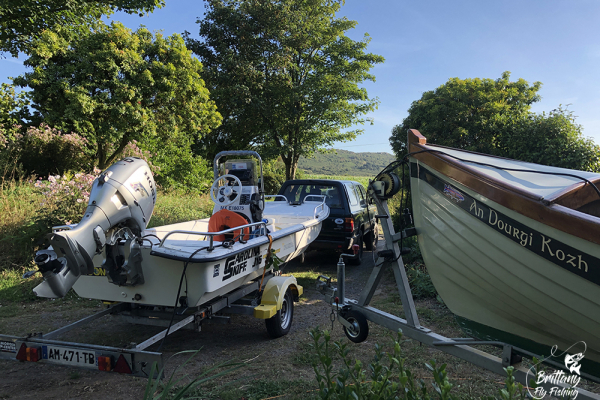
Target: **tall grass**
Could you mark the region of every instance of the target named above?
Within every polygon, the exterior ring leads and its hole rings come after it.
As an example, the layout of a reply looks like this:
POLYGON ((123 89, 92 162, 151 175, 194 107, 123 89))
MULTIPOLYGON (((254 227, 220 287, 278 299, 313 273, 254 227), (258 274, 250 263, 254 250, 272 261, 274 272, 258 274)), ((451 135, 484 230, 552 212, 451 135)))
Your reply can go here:
POLYGON ((40 194, 36 192, 32 183, 22 179, 3 179, 0 183, 0 255, 0 270, 8 268, 17 269, 31 266, 31 262, 27 261, 36 244, 38 231, 35 221, 39 205, 43 198, 40 194))
POLYGON ((153 214, 148 227, 153 227, 211 217, 214 204, 208 194, 185 193, 176 191, 170 192, 159 192, 153 214))
POLYGON ((304 179, 318 179, 341 180, 349 180, 358 182, 362 184, 366 189, 368 185, 369 179, 373 179, 373 177, 357 176, 351 176, 329 175, 309 174, 305 174, 304 179))

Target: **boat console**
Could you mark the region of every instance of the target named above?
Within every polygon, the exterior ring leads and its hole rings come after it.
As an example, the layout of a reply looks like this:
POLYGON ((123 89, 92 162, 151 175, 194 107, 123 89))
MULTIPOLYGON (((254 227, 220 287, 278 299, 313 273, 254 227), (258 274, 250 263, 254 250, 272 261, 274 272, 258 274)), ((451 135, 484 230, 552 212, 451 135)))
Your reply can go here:
POLYGON ((213 215, 222 210, 227 210, 232 211, 244 217, 248 223, 253 223, 262 221, 262 216, 264 209, 264 191, 262 187, 262 161, 259 155, 255 152, 248 152, 226 151, 218 154, 215 158, 215 180, 210 190, 210 194, 211 198, 215 204, 213 211, 213 215), (260 164, 260 180, 256 161, 249 158, 244 158, 228 160, 219 165, 220 158, 230 155, 242 155, 239 153, 244 153, 244 155, 251 155, 257 158, 260 164))

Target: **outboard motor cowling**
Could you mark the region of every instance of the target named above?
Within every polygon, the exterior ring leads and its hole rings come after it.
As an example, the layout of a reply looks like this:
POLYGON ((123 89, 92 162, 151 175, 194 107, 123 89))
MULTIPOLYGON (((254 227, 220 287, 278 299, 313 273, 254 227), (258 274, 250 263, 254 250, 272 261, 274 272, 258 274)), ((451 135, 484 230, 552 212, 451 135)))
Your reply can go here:
POLYGON ((35 261, 44 278, 44 282, 34 288, 34 293, 41 297, 64 297, 81 274, 92 275, 94 267, 92 260, 95 254, 100 254, 111 239, 111 233, 116 229, 128 228, 135 236, 140 236, 150 220, 156 200, 156 185, 147 163, 142 159, 130 157, 113 164, 94 181, 86 211, 81 221, 71 229, 54 231, 46 237, 51 247, 36 253, 35 261))

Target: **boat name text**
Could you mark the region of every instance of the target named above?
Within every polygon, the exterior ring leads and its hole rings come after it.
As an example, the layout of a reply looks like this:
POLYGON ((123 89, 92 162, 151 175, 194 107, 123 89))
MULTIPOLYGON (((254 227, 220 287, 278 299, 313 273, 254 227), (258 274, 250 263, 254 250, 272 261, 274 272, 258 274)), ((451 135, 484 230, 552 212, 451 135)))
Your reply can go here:
POLYGON ((222 281, 228 280, 232 277, 237 275, 247 270, 248 265, 248 261, 253 257, 253 263, 251 268, 257 268, 261 265, 262 258, 260 254, 260 247, 258 246, 251 249, 246 250, 236 254, 228 258, 225 263, 224 271, 222 281))
POLYGON ((544 234, 530 230, 526 226, 487 206, 479 203, 475 199, 471 198, 472 203, 469 208, 470 213, 482 220, 505 236, 525 247, 532 249, 538 254, 552 262, 573 268, 577 268, 587 273, 588 271, 588 262, 585 261, 584 256, 569 246, 545 236, 544 234))

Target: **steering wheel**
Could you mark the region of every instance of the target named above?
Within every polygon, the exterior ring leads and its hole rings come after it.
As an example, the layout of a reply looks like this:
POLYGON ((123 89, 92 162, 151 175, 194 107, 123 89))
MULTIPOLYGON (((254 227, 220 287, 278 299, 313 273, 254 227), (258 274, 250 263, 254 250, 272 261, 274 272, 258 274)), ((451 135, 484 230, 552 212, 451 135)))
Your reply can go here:
POLYGON ((242 187, 242 184, 238 177, 228 174, 220 177, 214 181, 211 187, 210 191, 210 195, 212 200, 216 205, 221 206, 226 206, 230 205, 234 201, 237 196, 233 196, 235 193, 233 189, 236 186, 242 187), (225 185, 219 186, 220 180, 224 180, 225 185), (233 185, 229 186, 229 179, 234 180, 233 185))

